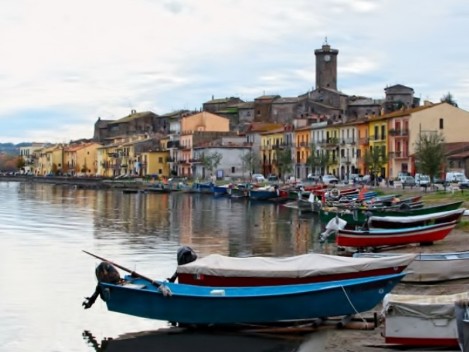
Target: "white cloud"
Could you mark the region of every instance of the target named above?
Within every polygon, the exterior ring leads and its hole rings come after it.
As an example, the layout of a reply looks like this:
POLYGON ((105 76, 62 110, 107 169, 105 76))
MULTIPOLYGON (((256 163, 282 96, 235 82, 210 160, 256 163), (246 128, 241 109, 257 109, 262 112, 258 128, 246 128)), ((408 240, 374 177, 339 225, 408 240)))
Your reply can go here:
POLYGON ((0 1, 0 56, 0 141, 22 141, 26 138, 56 136, 59 130, 73 138, 88 137, 97 118, 121 118, 132 109, 150 110, 160 114, 182 108, 198 108, 212 96, 238 96, 246 101, 264 93, 295 96, 310 90, 315 85, 314 51, 322 45, 326 37, 331 47, 339 49, 338 65, 338 87, 346 93, 381 98, 386 85, 400 83, 414 88, 416 94, 438 101, 449 90, 462 108, 467 108, 469 77, 466 61, 468 47, 464 45, 469 9, 469 5, 455 0, 429 5, 425 1, 383 0, 255 0, 159 0, 85 0, 78 2, 54 0, 35 1, 31 0, 0 1), (66 125, 65 121, 73 121, 73 126, 66 125))

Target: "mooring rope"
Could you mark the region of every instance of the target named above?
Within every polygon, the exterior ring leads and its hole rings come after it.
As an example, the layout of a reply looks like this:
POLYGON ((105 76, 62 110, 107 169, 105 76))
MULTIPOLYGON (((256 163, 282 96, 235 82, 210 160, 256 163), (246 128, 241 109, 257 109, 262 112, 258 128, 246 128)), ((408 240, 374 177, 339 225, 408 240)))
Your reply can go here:
POLYGON ((344 287, 345 286, 341 286, 342 290, 343 290, 344 294, 348 301, 351 306, 355 312, 359 317, 365 324, 365 329, 368 329, 368 323, 366 319, 363 316, 356 308, 353 304, 346 291, 344 287))

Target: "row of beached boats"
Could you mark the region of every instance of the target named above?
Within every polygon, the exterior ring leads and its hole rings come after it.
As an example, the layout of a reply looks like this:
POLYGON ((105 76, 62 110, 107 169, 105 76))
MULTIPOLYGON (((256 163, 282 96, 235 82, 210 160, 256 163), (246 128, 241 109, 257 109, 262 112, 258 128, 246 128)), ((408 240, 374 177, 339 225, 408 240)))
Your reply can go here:
POLYGON ((464 302, 469 302, 466 291, 456 295, 432 297, 421 295, 407 296, 392 293, 394 287, 400 283, 432 283, 469 277, 469 252, 437 253, 408 253, 382 252, 382 250, 414 244, 427 244, 442 240, 452 231, 465 212, 460 201, 437 206, 411 205, 421 201, 418 197, 403 204, 396 194, 388 198, 375 196, 352 198, 347 202, 335 193, 332 202, 326 193, 313 195, 321 201, 320 215, 326 226, 327 236, 335 236, 337 247, 352 249, 353 257, 313 253, 283 258, 259 257, 236 258, 213 254, 200 259, 189 247, 182 247, 177 254, 177 270, 171 279, 155 280, 94 254, 85 252, 103 261, 96 269, 98 284, 94 294, 82 304, 89 309, 99 295, 103 299, 109 311, 140 317, 167 321, 176 326, 206 327, 211 326, 237 327, 257 325, 314 324, 332 318, 339 318, 346 322, 352 317, 371 310, 382 304, 385 342, 390 344, 452 347, 463 346, 465 317, 469 315, 464 302), (121 277, 117 269, 128 273, 121 277), (322 217, 327 213, 330 218, 322 217))
MULTIPOLYGON (((326 224, 326 229, 321 235, 324 241, 330 236, 335 236, 336 245, 344 249, 351 249, 355 258, 372 258, 399 257, 404 253, 392 251, 382 252, 383 249, 391 250, 414 244, 424 245, 443 240, 449 235, 466 212, 461 201, 427 206, 390 208, 386 207, 374 207, 370 201, 364 206, 345 207, 335 206, 321 208, 320 213, 321 221, 326 224)), ((409 295, 389 293, 384 297, 381 314, 384 320, 383 335, 387 344, 411 346, 425 346, 435 348, 458 348, 463 351, 469 351, 469 293, 466 291, 453 294, 429 295, 409 295)), ((400 281, 409 284, 424 284, 429 285, 454 280, 469 278, 469 252, 418 252, 406 269, 407 275, 400 281)))

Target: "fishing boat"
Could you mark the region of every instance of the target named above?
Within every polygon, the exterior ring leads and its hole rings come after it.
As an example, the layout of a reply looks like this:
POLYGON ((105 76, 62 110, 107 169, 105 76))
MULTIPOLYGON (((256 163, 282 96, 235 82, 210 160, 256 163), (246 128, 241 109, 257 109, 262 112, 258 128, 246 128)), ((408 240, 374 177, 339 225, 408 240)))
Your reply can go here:
POLYGON ((277 185, 273 186, 269 186, 253 188, 248 191, 248 196, 250 200, 261 201, 270 200, 282 197, 287 201, 288 201, 288 199, 287 194, 281 195, 281 192, 277 185))
POLYGON ((108 310, 139 317, 167 321, 175 325, 216 326, 246 324, 264 324, 289 323, 332 317, 346 317, 373 309, 401 280, 407 274, 403 272, 387 275, 380 275, 354 279, 305 284, 245 287, 220 287, 189 285, 167 281, 159 281, 151 279, 125 267, 89 252, 82 251, 102 261, 95 269, 98 284, 92 296, 86 298, 82 304, 86 310, 91 307, 99 295, 105 301, 108 310), (121 278, 117 268, 131 274, 121 278))
POLYGON ((215 183, 212 187, 212 191, 214 196, 217 197, 227 196, 228 194, 228 190, 230 186, 231 185, 225 184, 227 185, 215 185, 215 183))
POLYGON ((469 296, 467 292, 447 295, 433 295, 429 296, 419 295, 411 295, 387 294, 383 301, 383 313, 385 322, 384 327, 384 335, 386 343, 401 345, 412 346, 455 347, 459 347, 458 338, 457 321, 455 311, 455 302, 462 300, 467 300, 469 296))
POLYGON ((271 324, 285 322, 306 321, 323 317, 333 317, 357 314, 372 309, 381 302, 385 294, 389 293, 406 273, 395 274, 329 282, 293 285, 246 287, 207 287, 165 282, 157 282, 126 275, 121 283, 99 283, 108 310, 139 317, 166 321, 180 325, 225 325, 248 324, 271 324), (163 292, 169 292, 169 294, 162 293, 161 287, 165 287, 163 292))
POLYGON ((260 286, 300 284, 358 278, 402 272, 415 258, 416 254, 403 254, 395 257, 369 258, 355 258, 342 256, 313 253, 288 257, 249 257, 241 258, 212 254, 199 259, 190 247, 183 247, 178 250, 178 265, 176 273, 179 283, 203 286, 260 286))
POLYGON ((336 237, 336 244, 341 247, 346 247, 365 248, 370 247, 374 248, 386 246, 397 246, 415 243, 426 244, 431 244, 436 241, 442 240, 453 230, 458 221, 452 221, 443 223, 437 224, 395 229, 374 229, 354 230, 343 228, 337 230, 336 237))
POLYGON ((362 226, 368 218, 366 212, 370 212, 376 216, 412 216, 429 214, 446 211, 454 210, 460 208, 464 201, 458 201, 449 203, 427 206, 412 207, 412 201, 410 198, 409 202, 400 203, 396 206, 384 207, 367 207, 351 209, 325 208, 320 210, 320 218, 322 223, 327 224, 332 219, 337 216, 346 221, 349 226, 362 226))
MULTIPOLYGON (((459 279, 469 278, 469 250, 464 252, 422 253, 416 254, 415 259, 411 262, 407 268, 408 273, 402 282, 421 283, 433 283, 459 279)), ((394 256, 399 256, 404 253, 379 252, 381 253, 357 252, 352 255, 358 258, 374 258, 394 256)))
POLYGON ((459 208, 459 209, 434 213, 421 215, 409 216, 377 216, 373 215, 369 217, 367 223, 369 228, 398 228, 413 227, 433 224, 437 224, 454 221, 460 221, 465 210, 464 208, 459 208))

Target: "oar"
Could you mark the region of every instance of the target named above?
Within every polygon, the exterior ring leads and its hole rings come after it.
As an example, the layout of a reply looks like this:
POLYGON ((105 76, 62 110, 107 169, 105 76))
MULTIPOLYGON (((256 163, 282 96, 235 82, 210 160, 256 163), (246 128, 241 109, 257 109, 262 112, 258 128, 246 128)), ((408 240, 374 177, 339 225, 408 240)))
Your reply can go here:
POLYGON ((153 285, 159 289, 163 294, 165 296, 171 295, 171 292, 169 288, 162 284, 152 279, 138 273, 118 264, 113 262, 109 260, 84 250, 81 250, 85 253, 96 258, 106 262, 131 274, 132 277, 140 278, 148 281, 153 285))

